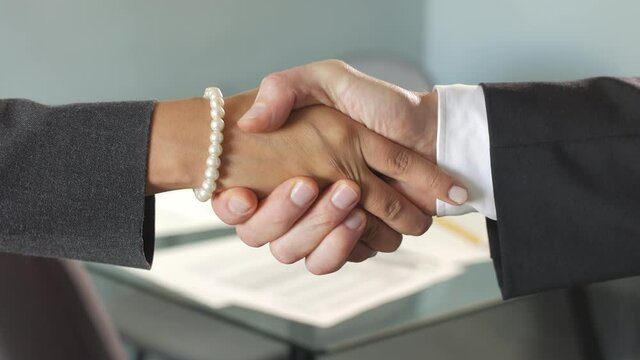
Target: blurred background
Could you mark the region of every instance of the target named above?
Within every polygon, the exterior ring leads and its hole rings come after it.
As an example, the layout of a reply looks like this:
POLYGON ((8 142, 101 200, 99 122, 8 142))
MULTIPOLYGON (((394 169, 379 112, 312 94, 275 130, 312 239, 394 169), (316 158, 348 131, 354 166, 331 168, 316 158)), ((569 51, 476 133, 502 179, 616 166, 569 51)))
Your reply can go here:
MULTIPOLYGON (((99 1, 95 0, 23 1, 0 0, 0 98, 26 98, 50 104, 92 101, 159 99, 199 96, 204 87, 216 84, 228 95, 252 88, 268 73, 321 59, 338 58, 367 66, 377 75, 405 86, 425 89, 434 84, 576 79, 599 75, 640 76, 639 24, 640 2, 629 0, 610 2, 587 0, 517 2, 504 0, 402 0, 335 0, 313 1, 279 0, 99 1)), ((490 358, 635 359, 640 357, 640 282, 633 278, 564 291, 554 292, 503 303, 499 297, 490 263, 470 268, 461 283, 441 284, 436 292, 421 294, 377 312, 366 313, 347 325, 322 330, 234 309, 217 312, 139 285, 141 280, 100 268, 90 269, 107 312, 127 345, 130 358, 179 359, 277 359, 292 358, 355 359, 422 358, 429 355, 441 359, 490 358), (383 330, 360 338, 356 333, 375 327, 383 330), (462 297, 468 301, 445 306, 462 297), (473 282, 473 291, 460 287, 473 282), (413 312, 402 313, 408 305, 413 312)), ((459 221, 459 225, 483 238, 482 219, 474 216, 459 221)), ((223 228, 204 231, 199 227, 196 237, 232 234, 223 228)), ((181 242, 180 234, 171 234, 166 243, 181 242)))
POLYGON ((552 80, 574 79, 595 75, 630 75, 638 72, 640 49, 637 45, 639 2, 623 0, 610 3, 594 0, 515 2, 505 0, 469 1, 382 0, 318 1, 268 0, 168 1, 82 0, 38 1, 1 1, 0 40, 2 44, 0 91, 1 97, 22 97, 52 103, 80 101, 167 98, 198 95, 202 87, 215 83, 230 94, 255 87, 263 76, 271 72, 320 59, 372 55, 401 59, 421 69, 431 83, 476 83, 484 81, 552 80))

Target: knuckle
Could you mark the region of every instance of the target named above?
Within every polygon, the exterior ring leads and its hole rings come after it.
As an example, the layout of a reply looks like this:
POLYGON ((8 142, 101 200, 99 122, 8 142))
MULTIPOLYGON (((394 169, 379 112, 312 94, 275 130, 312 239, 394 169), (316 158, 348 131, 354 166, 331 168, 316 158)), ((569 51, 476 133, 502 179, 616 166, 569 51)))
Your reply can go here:
POLYGON ((269 247, 272 255, 275 259, 284 264, 292 264, 301 259, 294 254, 285 246, 281 245, 281 243, 277 241, 271 242, 269 247))
POLYGON ((333 58, 335 59, 329 59, 324 61, 324 64, 330 67, 339 68, 345 68, 348 66, 347 63, 342 60, 333 58))
POLYGON ((283 85, 287 83, 287 79, 285 73, 283 72, 275 72, 265 76, 261 82, 260 88, 261 87, 270 86, 274 86, 283 85))
POLYGON ((391 168, 398 173, 402 174, 406 173, 409 166, 410 160, 411 158, 409 152, 405 150, 393 150, 388 159, 390 163, 391 168))
POLYGON ((402 212, 403 208, 403 204, 401 200, 397 198, 393 198, 388 200, 384 206, 384 212, 385 218, 392 221, 397 220, 400 216, 402 212))
POLYGON ((435 188, 442 180, 442 173, 439 171, 435 171, 434 175, 433 173, 429 181, 429 187, 431 188, 435 188))

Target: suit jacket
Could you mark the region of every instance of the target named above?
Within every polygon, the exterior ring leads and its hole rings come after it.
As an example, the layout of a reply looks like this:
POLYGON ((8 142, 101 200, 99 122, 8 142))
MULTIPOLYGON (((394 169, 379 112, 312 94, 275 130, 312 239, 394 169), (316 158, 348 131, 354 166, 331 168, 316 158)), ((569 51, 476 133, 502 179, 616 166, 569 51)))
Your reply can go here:
POLYGON ((501 288, 505 298, 551 289, 640 274, 640 79, 595 78, 581 81, 563 83, 483 84, 489 124, 492 173, 498 222, 488 221, 491 252, 501 288))
POLYGON ((149 268, 152 260, 154 243, 154 198, 145 198, 146 173, 149 129, 153 102, 131 102, 45 106, 24 99, 0 100, 0 252, 51 257, 63 257, 145 268, 149 268))

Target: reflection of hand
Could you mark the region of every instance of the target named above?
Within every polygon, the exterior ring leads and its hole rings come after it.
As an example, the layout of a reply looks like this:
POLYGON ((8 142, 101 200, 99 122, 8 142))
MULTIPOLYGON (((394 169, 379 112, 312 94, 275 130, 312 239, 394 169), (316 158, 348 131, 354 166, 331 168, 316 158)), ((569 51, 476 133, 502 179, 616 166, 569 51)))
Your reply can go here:
MULTIPOLYGON (((414 93, 367 76, 338 61, 324 61, 270 75, 263 82, 254 106, 239 123, 239 127, 252 132, 271 131, 284 123, 292 109, 320 103, 333 107, 361 122, 378 133, 415 150, 431 161, 435 161, 435 145, 437 122, 437 96, 433 93, 414 93)), ((270 235, 263 237, 268 241, 301 233, 301 229, 312 228, 319 218, 331 216, 344 218, 348 214, 329 207, 325 213, 313 212, 303 215, 308 207, 295 205, 290 199, 288 192, 283 190, 272 193, 252 217, 255 206, 255 197, 245 189, 233 189, 218 196, 214 201, 214 208, 220 217, 229 223, 236 224, 240 237, 244 240, 270 229, 270 235), (277 211, 287 217, 286 224, 290 224, 290 230, 281 224, 277 228, 269 222, 269 215, 277 211)), ((454 204, 466 201, 466 191, 459 186, 451 187, 454 183, 446 174, 433 167, 413 181, 398 182, 390 180, 393 185, 428 214, 435 214, 435 197, 454 204)), ((374 232, 364 234, 361 240, 374 250, 393 251, 399 242, 393 241, 390 247, 388 242, 377 240, 374 232)), ((318 247, 325 255, 314 258, 331 258, 332 247, 328 246, 318 247)), ((308 267, 312 270, 322 268, 313 258, 308 258, 308 267)), ((297 179, 313 191, 316 186, 308 179, 297 179)), ((362 251, 355 251, 350 260, 362 260, 362 251)), ((355 249, 361 249, 361 243, 355 249)), ((404 163, 404 167, 412 166, 404 163)))

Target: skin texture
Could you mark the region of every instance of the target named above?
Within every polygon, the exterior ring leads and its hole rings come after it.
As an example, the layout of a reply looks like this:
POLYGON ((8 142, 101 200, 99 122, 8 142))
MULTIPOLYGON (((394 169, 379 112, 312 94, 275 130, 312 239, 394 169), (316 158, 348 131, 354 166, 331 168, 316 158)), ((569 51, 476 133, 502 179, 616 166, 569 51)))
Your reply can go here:
MULTIPOLYGON (((339 60, 327 60, 290 69, 267 76, 262 82, 252 111, 245 114, 239 123, 239 127, 248 132, 272 132, 288 121, 292 110, 320 104, 334 108, 372 130, 415 151, 435 164, 438 98, 436 92, 412 92, 363 74, 339 60)), ((340 210, 328 208, 325 214, 308 212, 308 207, 299 207, 292 203, 286 191, 272 192, 263 206, 258 206, 257 198, 252 192, 242 188, 235 188, 218 195, 213 202, 214 210, 223 221, 237 225, 238 234, 243 241, 258 233, 269 232, 271 240, 298 234, 312 227, 320 218, 335 215, 340 210), (230 211, 228 204, 232 200, 246 204, 247 211, 241 213, 230 211), (275 226, 270 220, 273 213, 281 213, 281 221, 275 226)), ((419 180, 399 182, 387 177, 387 182, 414 202, 428 214, 435 214, 435 198, 454 204, 448 197, 447 193, 452 180, 447 174, 435 167, 422 172, 419 180), (425 188, 424 183, 431 185, 425 188)), ((365 231, 359 240, 373 250, 394 251, 400 241, 386 241, 384 237, 365 231)), ((324 256, 307 257, 307 267, 313 272, 323 267, 319 259, 325 261, 333 255, 342 258, 343 253, 330 246, 318 246, 317 252, 325 252, 324 256)), ((317 189, 312 179, 302 178, 291 181, 304 181, 310 188, 317 189)), ((348 261, 362 261, 361 257, 351 256, 348 261)), ((413 166, 400 159, 399 163, 406 167, 413 166)), ((322 239, 314 241, 322 244, 322 239)), ((454 180, 456 185, 463 186, 454 180)))

